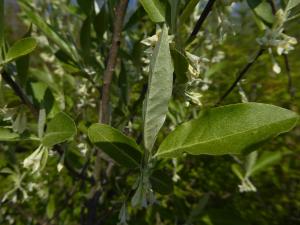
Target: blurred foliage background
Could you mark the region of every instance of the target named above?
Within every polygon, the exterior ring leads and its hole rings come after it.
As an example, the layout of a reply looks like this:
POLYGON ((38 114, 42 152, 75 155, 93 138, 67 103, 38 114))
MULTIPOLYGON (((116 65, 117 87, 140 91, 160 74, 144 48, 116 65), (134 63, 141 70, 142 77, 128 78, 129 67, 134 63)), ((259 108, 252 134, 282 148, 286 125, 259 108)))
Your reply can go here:
MULTIPOLYGON (((99 90, 103 84, 102 80, 111 43, 116 0, 97 0, 93 1, 75 0, 5 0, 5 38, 8 46, 27 35, 34 37, 38 42, 38 47, 30 56, 29 66, 10 66, 9 70, 14 74, 16 80, 26 92, 37 108, 45 107, 48 120, 61 111, 67 112, 76 122, 79 132, 72 142, 63 144, 63 153, 51 149, 46 167, 38 174, 32 174, 22 167, 23 160, 38 146, 33 141, 9 142, 0 142, 0 224, 127 224, 149 224, 264 225, 300 225, 300 130, 299 126, 289 133, 281 136, 262 146, 255 154, 259 164, 256 172, 249 178, 252 186, 251 191, 243 191, 242 185, 235 168, 244 171, 250 156, 196 156, 186 155, 181 158, 159 161, 156 166, 158 175, 164 182, 157 184, 154 179, 152 185, 154 190, 163 193, 156 193, 154 204, 138 209, 130 206, 130 199, 133 194, 132 188, 139 173, 138 169, 127 169, 114 164, 104 155, 101 167, 101 191, 95 204, 88 201, 95 182, 93 178, 96 148, 87 139, 87 127, 98 120, 99 90), (94 204, 95 212, 94 221, 86 222, 88 204, 94 204)), ((239 72, 254 56, 260 48, 260 42, 269 28, 261 28, 261 23, 246 1, 225 0, 216 2, 211 12, 194 40, 186 46, 186 42, 208 1, 200 0, 182 22, 183 13, 190 1, 165 1, 170 35, 172 48, 186 51, 191 68, 189 78, 176 71, 176 66, 185 67, 181 57, 176 61, 173 94, 166 122, 158 137, 157 146, 176 125, 195 117, 204 109, 213 106, 230 86, 239 72)), ((148 74, 150 37, 156 34, 160 27, 153 23, 139 2, 130 0, 125 17, 119 54, 111 91, 111 125, 140 142, 142 129, 142 104, 145 94, 148 74)), ((300 112, 300 46, 296 44, 288 52, 287 59, 276 52, 276 46, 268 49, 251 67, 244 78, 222 104, 252 101, 272 104, 300 112)), ((34 118, 4 81, 0 79, 0 125, 8 127, 20 122, 20 115, 24 114, 25 132, 33 132, 37 126, 34 118)), ((297 17, 284 25, 285 34, 300 41, 300 21, 297 17)), ((284 9, 287 1, 273 1, 276 10, 284 9)), ((295 7, 293 14, 299 13, 299 7, 295 7)))

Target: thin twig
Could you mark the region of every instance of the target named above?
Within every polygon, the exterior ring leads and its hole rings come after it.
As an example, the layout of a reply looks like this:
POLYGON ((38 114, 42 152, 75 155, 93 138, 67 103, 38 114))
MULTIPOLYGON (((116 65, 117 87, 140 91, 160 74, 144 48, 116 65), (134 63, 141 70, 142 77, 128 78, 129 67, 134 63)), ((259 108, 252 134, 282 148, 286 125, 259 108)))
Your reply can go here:
POLYGON ((256 54, 254 58, 249 62, 245 66, 240 72, 237 77, 236 79, 230 87, 223 95, 218 101, 215 105, 216 106, 218 106, 233 90, 237 85, 244 77, 247 72, 257 60, 262 54, 263 54, 264 50, 262 47, 256 54))
POLYGON ((38 111, 33 104, 29 99, 20 86, 12 79, 10 74, 8 74, 4 69, 1 74, 4 80, 13 90, 18 97, 19 97, 23 104, 27 106, 35 118, 38 118, 38 111))
POLYGON ((117 60, 117 56, 120 44, 122 30, 124 18, 126 11, 128 3, 128 0, 120 0, 118 5, 116 9, 114 26, 113 30, 113 34, 112 43, 109 53, 106 69, 104 73, 103 81, 102 94, 101 98, 102 97, 100 105, 100 110, 99 121, 103 123, 109 123, 110 116, 109 107, 109 100, 110 88, 117 60))
POLYGON ((187 39, 187 43, 189 43, 194 40, 196 36, 200 30, 204 22, 212 9, 213 6, 216 0, 209 0, 205 7, 196 24, 188 40, 187 39))
POLYGON ((283 54, 285 64, 286 72, 288 80, 288 86, 287 86, 289 94, 290 94, 291 98, 293 98, 295 94, 292 80, 291 71, 290 65, 289 63, 288 56, 287 54, 283 54))

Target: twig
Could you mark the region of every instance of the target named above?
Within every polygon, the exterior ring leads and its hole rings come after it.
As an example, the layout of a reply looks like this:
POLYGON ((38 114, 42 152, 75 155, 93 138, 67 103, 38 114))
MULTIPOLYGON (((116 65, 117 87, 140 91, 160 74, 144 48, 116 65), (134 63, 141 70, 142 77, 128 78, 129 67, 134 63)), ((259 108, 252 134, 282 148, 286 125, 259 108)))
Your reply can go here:
POLYGON ((288 58, 288 55, 287 54, 283 54, 285 64, 286 72, 288 80, 288 86, 287 86, 289 94, 290 94, 291 98, 293 98, 295 94, 293 85, 292 81, 291 70, 288 58))
POLYGON ((243 78, 247 72, 257 60, 262 54, 263 54, 264 50, 262 47, 257 53, 253 59, 249 62, 248 63, 240 72, 236 79, 230 87, 223 95, 218 101, 215 105, 216 106, 218 106, 233 90, 241 79, 243 79, 243 78))
POLYGON ((2 76, 4 80, 13 90, 18 97, 19 97, 23 104, 27 106, 35 118, 38 118, 38 111, 33 104, 29 99, 20 86, 12 79, 10 74, 8 74, 4 69, 1 73, 2 76))
MULTIPOLYGON (((124 18, 128 4, 128 0, 120 0, 116 8, 115 17, 115 21, 113 27, 113 31, 112 42, 108 57, 106 69, 103 76, 103 82, 99 113, 99 122, 106 124, 108 124, 110 120, 109 100, 110 94, 110 90, 111 84, 117 61, 117 57, 120 44, 124 18)), ((82 223, 89 225, 95 223, 97 215, 97 210, 98 200, 101 195, 101 183, 100 178, 101 170, 100 172, 101 164, 101 152, 100 149, 97 153, 94 169, 94 178, 96 182, 91 191, 92 197, 86 201, 87 212, 86 216, 82 217, 86 220, 82 223)))
POLYGON ((188 40, 187 39, 187 43, 189 43, 194 40, 196 36, 200 30, 202 26, 202 25, 206 19, 212 9, 213 6, 216 0, 209 0, 196 24, 188 40))
POLYGON ((109 111, 109 100, 110 88, 117 60, 117 56, 120 43, 121 35, 123 24, 123 22, 128 3, 128 0, 120 0, 118 5, 116 9, 115 18, 115 20, 113 32, 112 44, 109 53, 106 69, 104 73, 103 81, 102 94, 101 98, 102 97, 100 105, 100 110, 99 121, 103 123, 109 123, 110 114, 109 111))

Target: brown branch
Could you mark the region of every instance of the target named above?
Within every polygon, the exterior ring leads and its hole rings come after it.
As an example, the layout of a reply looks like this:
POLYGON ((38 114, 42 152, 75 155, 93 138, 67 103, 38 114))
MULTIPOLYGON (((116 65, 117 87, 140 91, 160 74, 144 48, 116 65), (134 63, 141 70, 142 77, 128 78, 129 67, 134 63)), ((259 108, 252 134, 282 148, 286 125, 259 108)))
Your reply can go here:
POLYGON ((100 110, 99 121, 103 123, 109 123, 110 118, 109 105, 109 100, 110 88, 117 60, 117 56, 119 48, 124 17, 125 15, 128 3, 128 0, 120 0, 118 5, 116 9, 114 26, 113 31, 112 44, 109 53, 106 69, 104 73, 103 81, 102 94, 101 98, 102 97, 100 105, 100 110))
POLYGON ((236 79, 230 87, 223 95, 218 101, 215 105, 216 106, 218 106, 233 90, 241 80, 242 79, 243 79, 247 72, 253 65, 262 54, 263 54, 264 50, 262 47, 256 54, 254 58, 249 62, 245 66, 240 72, 237 77, 236 79))
POLYGON ((290 95, 292 99, 295 95, 295 92, 292 81, 291 70, 288 58, 288 55, 287 54, 283 54, 285 64, 286 72, 288 80, 288 86, 287 86, 289 94, 290 94, 290 95))
POLYGON ((208 16, 216 0, 209 0, 205 7, 196 24, 188 40, 187 39, 187 43, 189 43, 194 40, 196 36, 200 30, 204 22, 208 16))
POLYGON ((19 97, 23 104, 27 106, 35 118, 38 118, 38 111, 33 104, 29 99, 20 86, 12 79, 10 74, 8 74, 4 69, 1 73, 2 76, 4 80, 12 89, 18 97, 19 97))

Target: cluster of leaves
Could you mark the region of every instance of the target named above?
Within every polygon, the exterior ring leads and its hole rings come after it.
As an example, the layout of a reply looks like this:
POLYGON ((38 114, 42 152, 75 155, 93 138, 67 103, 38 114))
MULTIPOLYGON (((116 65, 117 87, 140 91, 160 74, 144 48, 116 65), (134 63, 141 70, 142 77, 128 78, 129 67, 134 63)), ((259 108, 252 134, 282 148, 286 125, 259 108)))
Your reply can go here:
POLYGON ((238 1, 230 0, 221 2, 192 0, 129 0, 98 1, 92 0, 17 1, 18 15, 22 22, 19 26, 28 30, 15 41, 12 33, 8 28, 11 22, 6 1, 0 0, 0 204, 0 223, 11 224, 201 224, 209 225, 228 224, 296 224, 300 219, 299 166, 299 128, 292 130, 298 124, 299 94, 296 90, 300 85, 297 72, 299 50, 296 37, 300 34, 296 20, 299 16, 299 0, 278 1, 256 0, 238 1), (241 57, 258 48, 258 52, 253 58, 241 57), (286 67, 287 76, 283 76, 280 64, 286 67), (104 98, 109 99, 108 106, 103 105, 104 98), (108 93, 103 91, 108 86, 108 93))

